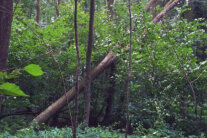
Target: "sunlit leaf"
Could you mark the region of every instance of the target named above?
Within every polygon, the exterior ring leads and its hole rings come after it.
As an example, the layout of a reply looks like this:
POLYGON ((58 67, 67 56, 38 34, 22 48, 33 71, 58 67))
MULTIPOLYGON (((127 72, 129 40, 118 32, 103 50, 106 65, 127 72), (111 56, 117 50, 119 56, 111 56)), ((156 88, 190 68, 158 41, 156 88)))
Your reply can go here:
POLYGON ((8 83, 3 83, 0 87, 0 94, 4 95, 13 96, 23 96, 27 97, 29 96, 25 94, 19 87, 18 85, 17 87, 17 85, 13 83, 10 83, 6 82, 8 83))
POLYGON ((40 66, 35 64, 31 64, 29 65, 25 67, 24 66, 25 71, 32 75, 33 76, 40 76, 44 73, 43 72, 40 66))

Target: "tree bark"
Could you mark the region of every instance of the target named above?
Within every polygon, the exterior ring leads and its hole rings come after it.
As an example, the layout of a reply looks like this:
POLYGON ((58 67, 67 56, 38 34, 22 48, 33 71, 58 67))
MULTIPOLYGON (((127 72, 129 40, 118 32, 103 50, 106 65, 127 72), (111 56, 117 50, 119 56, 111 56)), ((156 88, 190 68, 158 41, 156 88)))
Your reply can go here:
MULTIPOLYGON (((13 15, 13 0, 0 0, 0 72, 5 71, 6 71, 7 63, 8 54, 9 50, 9 45, 10 37, 11 27, 13 15)), ((2 101, 2 97, 0 94, 0 113, 1 115, 2 101)))
MULTIPOLYGON (((75 87, 74 87, 64 95, 51 105, 45 110, 35 118, 34 117, 33 122, 40 124, 46 121, 62 108, 64 106, 67 104, 67 98, 69 103, 74 97, 76 93, 75 87)), ((115 61, 116 57, 113 53, 109 53, 101 62, 91 73, 91 77, 92 81, 94 79, 103 72, 106 68, 110 67, 113 62, 115 61)), ((84 88, 84 87, 88 82, 85 80, 83 80, 83 81, 79 83, 79 92, 81 92, 84 88)))
POLYGON ((95 0, 91 0, 90 3, 90 15, 89 26, 88 43, 87 51, 86 56, 86 80, 87 82, 85 88, 85 92, 84 99, 85 97, 84 110, 84 123, 88 125, 89 121, 90 114, 90 110, 91 94, 91 73, 90 75, 91 71, 91 58, 93 45, 94 29, 94 20, 95 4, 95 0))
POLYGON ((7 62, 8 53, 9 47, 10 36, 11 28, 13 13, 13 0, 0 0, 0 31, 0 71, 4 71, 6 70, 7 62))
POLYGON ((40 13, 41 15, 40 8, 40 0, 37 0, 36 5, 36 21, 39 26, 40 18, 40 13))

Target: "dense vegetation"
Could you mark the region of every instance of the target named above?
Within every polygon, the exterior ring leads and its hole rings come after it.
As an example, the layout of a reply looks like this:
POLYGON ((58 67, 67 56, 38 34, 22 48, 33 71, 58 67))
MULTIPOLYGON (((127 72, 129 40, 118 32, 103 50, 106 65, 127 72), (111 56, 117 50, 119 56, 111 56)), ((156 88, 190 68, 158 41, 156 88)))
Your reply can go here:
MULTIPOLYGON (((77 137, 124 137, 127 120, 126 104, 129 108, 129 128, 127 132, 131 138, 140 136, 151 137, 207 137, 207 59, 207 23, 207 2, 196 0, 181 0, 170 10, 164 16, 159 22, 152 22, 169 1, 167 0, 157 2, 147 13, 146 8, 148 0, 131 0, 132 31, 130 27, 128 0, 109 1, 95 0, 95 6, 93 47, 91 61, 92 70, 105 58, 108 53, 117 56, 115 60, 97 76, 92 81, 90 115, 88 126, 83 125, 85 96, 81 92, 78 96, 78 121, 80 125, 77 129, 77 137), (131 76, 128 80, 129 68, 129 56, 131 52, 131 76), (129 49, 131 40, 132 50, 129 49), (112 6, 106 4, 111 1, 112 6)), ((72 137, 72 129, 74 121, 70 116, 74 117, 76 106, 75 100, 69 99, 69 105, 62 107, 39 126, 31 122, 36 117, 62 96, 66 96, 66 92, 76 85, 77 60, 74 21, 74 1, 40 0, 40 9, 41 13, 38 22, 36 2, 31 0, 15 0, 13 6, 13 17, 10 36, 9 56, 7 62, 7 69, 0 72, 0 92, 1 96, 0 121, 0 137, 54 137, 58 138, 67 137, 72 137)), ((77 22, 78 28, 78 39, 81 61, 80 74, 79 78, 80 82, 86 78, 86 55, 88 40, 90 9, 90 1, 80 0, 78 4, 77 22)))

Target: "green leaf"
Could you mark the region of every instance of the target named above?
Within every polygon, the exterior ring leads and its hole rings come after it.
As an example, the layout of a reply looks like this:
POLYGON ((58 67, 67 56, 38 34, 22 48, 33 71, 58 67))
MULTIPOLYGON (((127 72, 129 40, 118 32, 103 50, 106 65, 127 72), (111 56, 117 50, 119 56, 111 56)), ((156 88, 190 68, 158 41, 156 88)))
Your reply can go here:
POLYGON ((138 88, 142 85, 134 85, 134 88, 138 88))
POLYGON ((0 87, 0 94, 4 95, 15 96, 21 96, 30 97, 24 93, 19 87, 18 85, 17 87, 17 85, 13 83, 10 83, 6 82, 8 83, 3 83, 0 87))
POLYGON ((40 66, 35 64, 31 64, 29 65, 25 67, 24 66, 25 71, 32 75, 33 76, 40 76, 44 73, 43 72, 40 66))

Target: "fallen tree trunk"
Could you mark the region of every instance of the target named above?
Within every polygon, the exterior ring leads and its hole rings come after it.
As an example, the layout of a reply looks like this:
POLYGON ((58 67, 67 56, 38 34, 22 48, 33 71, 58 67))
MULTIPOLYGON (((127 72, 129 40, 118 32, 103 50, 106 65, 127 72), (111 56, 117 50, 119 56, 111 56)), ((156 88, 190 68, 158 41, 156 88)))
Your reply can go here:
POLYGON ((166 7, 165 5, 165 7, 162 11, 162 12, 157 15, 151 22, 152 23, 156 23, 161 20, 162 17, 171 9, 181 0, 176 0, 174 1, 173 2, 171 1, 170 5, 168 2, 166 7))
MULTIPOLYGON (((69 103, 74 97, 76 93, 75 87, 73 87, 64 95, 55 102, 52 104, 40 114, 31 122, 40 124, 46 121, 51 117, 64 106, 67 104, 67 100, 69 103)), ((91 73, 91 79, 93 80, 99 75, 115 61, 116 57, 111 51, 101 62, 91 73)), ((87 82, 84 79, 83 81, 79 83, 78 88, 79 86, 79 92, 81 92, 84 88, 84 87, 87 82)))

